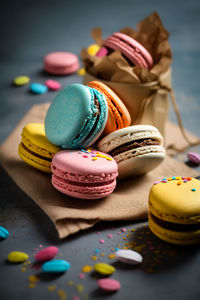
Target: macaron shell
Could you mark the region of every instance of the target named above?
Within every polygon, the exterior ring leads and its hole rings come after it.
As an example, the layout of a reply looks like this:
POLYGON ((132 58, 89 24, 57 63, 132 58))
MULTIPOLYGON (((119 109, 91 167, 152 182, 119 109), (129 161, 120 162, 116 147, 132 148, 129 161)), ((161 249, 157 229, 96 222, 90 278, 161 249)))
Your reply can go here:
POLYGON ((99 185, 93 186, 87 186, 87 184, 83 185, 75 185, 68 183, 60 178, 57 177, 53 175, 52 178, 52 183, 55 188, 61 192, 65 194, 76 198, 85 199, 99 199, 107 196, 110 195, 115 188, 116 186, 116 180, 115 180, 110 183, 105 183, 105 185, 97 186, 99 185))
POLYGON ((22 141, 25 146, 32 151, 40 155, 48 158, 52 158, 56 152, 57 152, 61 149, 51 143, 50 143, 46 137, 45 133, 44 124, 38 123, 31 123, 26 125, 23 129, 22 134, 22 141))
MULTIPOLYGON (((74 180, 79 180, 74 175, 82 176, 81 180, 82 182, 85 178, 85 182, 96 182, 109 181, 113 179, 112 175, 114 172, 114 179, 116 177, 118 168, 116 163, 114 159, 107 155, 99 151, 96 151, 87 153, 80 151, 70 151, 64 150, 59 152, 53 157, 52 164, 52 172, 54 172, 54 168, 57 168, 59 171, 72 174, 72 178, 68 177, 65 179, 74 180), (94 157, 97 155, 101 155, 104 157, 94 157), (89 175, 89 177, 86 176, 89 175)), ((61 175, 62 179, 63 177, 62 173, 61 175)))
POLYGON ((118 156, 114 156, 114 158, 118 164, 119 179, 123 179, 128 177, 140 175, 144 174, 152 170, 162 163, 165 157, 165 151, 163 147, 157 146, 152 146, 151 148, 149 147, 142 147, 143 149, 139 148, 142 154, 141 154, 136 150, 135 149, 122 153, 118 156))
POLYGON ((149 195, 149 204, 150 210, 154 215, 163 220, 176 223, 185 224, 194 224, 200 222, 200 181, 194 178, 184 183, 181 179, 167 181, 167 183, 161 182, 152 186, 149 195), (176 184, 180 182, 182 184, 176 184), (196 189, 193 192, 192 189, 196 189))
POLYGON ((22 145, 22 143, 20 143, 18 150, 18 154, 22 160, 23 160, 28 164, 33 167, 41 171, 48 172, 46 173, 51 173, 51 162, 49 161, 44 160, 39 158, 35 156, 34 156, 27 151, 26 151, 22 145))
POLYGON ((129 113, 127 109, 121 100, 108 86, 103 83, 99 81, 92 81, 87 85, 93 88, 98 90, 99 92, 104 94, 108 104, 108 119, 104 132, 104 134, 108 134, 114 131, 125 127, 130 125, 131 123, 131 118, 129 113))
POLYGON ((55 145, 60 145, 65 148, 73 146, 78 147, 85 134, 89 132, 92 128, 96 119, 93 115, 92 109, 95 109, 94 105, 91 100, 91 95, 89 90, 87 87, 80 84, 71 84, 64 89, 55 97, 48 110, 46 115, 45 122, 45 130, 47 138, 55 145), (75 138, 76 140, 75 145, 73 145, 75 138))
POLYGON ((96 89, 92 89, 89 87, 92 97, 92 102, 94 97, 96 99, 97 99, 99 106, 99 115, 96 120, 94 126, 89 134, 85 140, 81 143, 81 147, 84 148, 90 147, 92 145, 96 142, 103 132, 107 122, 108 116, 108 106, 105 98, 103 94, 99 93, 96 89))
POLYGON ((180 232, 167 229, 162 227, 155 223, 151 216, 149 214, 148 220, 149 226, 152 232, 159 238, 169 243, 175 244, 178 245, 193 245, 199 243, 200 243, 200 230, 193 231, 187 232, 180 232))

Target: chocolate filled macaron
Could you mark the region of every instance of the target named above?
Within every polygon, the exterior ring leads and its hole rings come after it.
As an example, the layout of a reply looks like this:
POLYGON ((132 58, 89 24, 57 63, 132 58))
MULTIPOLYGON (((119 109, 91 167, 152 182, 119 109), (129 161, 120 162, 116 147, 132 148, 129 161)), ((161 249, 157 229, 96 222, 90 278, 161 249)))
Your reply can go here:
POLYGON ((151 188, 148 201, 149 205, 149 214, 148 218, 150 230, 159 238, 167 242, 179 245, 190 245, 200 243, 200 181, 194 178, 189 177, 177 176, 178 177, 165 178, 159 181, 155 182, 151 188))
POLYGON ((95 89, 79 84, 70 84, 58 93, 52 102, 47 112, 45 119, 45 132, 47 137, 50 142, 65 149, 75 149, 86 148, 90 146, 100 137, 106 125, 108 113, 108 106, 105 97, 95 89))
POLYGON ((119 172, 119 179, 123 178, 144 174, 150 171, 156 167, 164 160, 165 156, 165 150, 163 146, 163 138, 162 136, 156 127, 149 125, 137 125, 124 128, 111 133, 99 141, 98 145, 98 149, 110 155, 115 159, 118 164, 119 172))

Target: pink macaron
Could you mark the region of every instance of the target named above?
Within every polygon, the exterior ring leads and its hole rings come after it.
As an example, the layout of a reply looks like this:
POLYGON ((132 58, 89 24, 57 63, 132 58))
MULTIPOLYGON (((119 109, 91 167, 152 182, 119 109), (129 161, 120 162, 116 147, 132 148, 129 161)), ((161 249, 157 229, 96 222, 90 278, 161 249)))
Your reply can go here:
MULTIPOLYGON (((150 53, 138 42, 134 39, 127 35, 122 33, 116 32, 110 36, 104 41, 103 46, 106 48, 113 50, 119 50, 129 61, 131 63, 136 66, 138 66, 144 68, 151 69, 153 65, 153 59, 150 53)), ((96 56, 100 57, 104 56, 105 51, 100 49, 96 56)))
POLYGON ((79 61, 78 56, 75 55, 75 54, 68 52, 54 52, 46 55, 44 59, 44 67, 45 71, 51 74, 60 75, 65 75, 70 74, 76 72, 79 68, 79 61))
POLYGON ((68 195, 76 198, 87 199, 97 199, 105 197, 112 193, 116 186, 116 178, 118 175, 118 168, 117 164, 114 159, 110 156, 106 154, 95 150, 90 149, 86 150, 75 150, 71 151, 67 150, 61 151, 54 155, 51 166, 52 172, 52 183, 55 188, 61 192, 68 195))

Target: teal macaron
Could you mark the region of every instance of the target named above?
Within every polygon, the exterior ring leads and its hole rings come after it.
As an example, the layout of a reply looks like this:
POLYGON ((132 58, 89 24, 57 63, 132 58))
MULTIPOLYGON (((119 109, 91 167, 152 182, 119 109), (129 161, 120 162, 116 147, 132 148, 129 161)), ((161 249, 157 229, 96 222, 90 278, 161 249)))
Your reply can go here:
POLYGON ((49 141, 54 144, 60 146, 64 149, 75 149, 86 148, 92 145, 101 135, 106 125, 108 114, 108 109, 106 100, 103 94, 99 93, 97 90, 81 84, 70 84, 57 94, 57 95, 53 100, 47 112, 45 119, 45 132, 49 141))

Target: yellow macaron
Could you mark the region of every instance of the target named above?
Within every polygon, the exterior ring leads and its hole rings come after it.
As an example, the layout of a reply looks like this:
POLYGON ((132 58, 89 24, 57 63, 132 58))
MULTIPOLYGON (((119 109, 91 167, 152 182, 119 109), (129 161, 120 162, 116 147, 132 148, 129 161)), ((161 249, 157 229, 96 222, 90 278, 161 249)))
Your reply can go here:
POLYGON ((44 124, 36 123, 32 123, 27 125, 23 128, 22 135, 22 140, 19 146, 18 151, 20 158, 33 167, 45 172, 51 173, 51 162, 53 157, 60 149, 60 147, 56 146, 49 142, 45 135, 44 124))
POLYGON ((179 245, 190 245, 200 243, 200 181, 194 178, 178 176, 178 177, 165 178, 160 181, 154 183, 150 191, 148 203, 149 203, 149 217, 148 215, 149 226, 152 232, 158 237, 167 242, 179 245))

